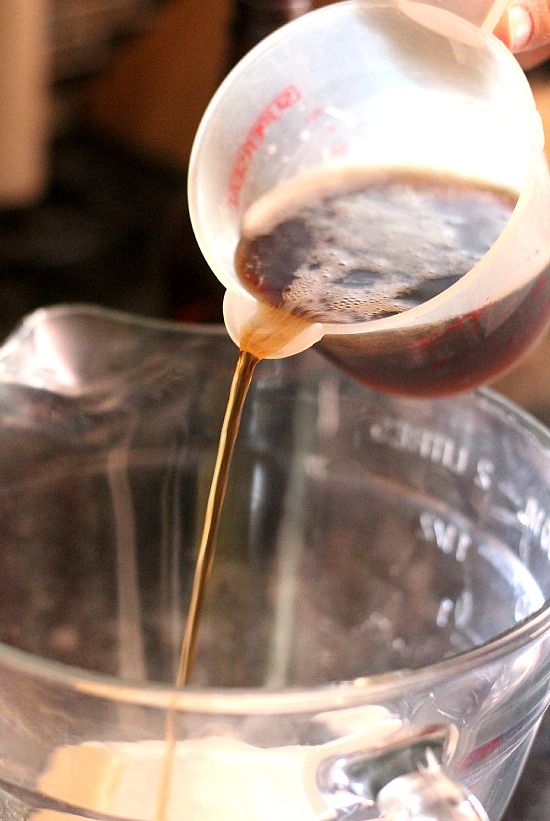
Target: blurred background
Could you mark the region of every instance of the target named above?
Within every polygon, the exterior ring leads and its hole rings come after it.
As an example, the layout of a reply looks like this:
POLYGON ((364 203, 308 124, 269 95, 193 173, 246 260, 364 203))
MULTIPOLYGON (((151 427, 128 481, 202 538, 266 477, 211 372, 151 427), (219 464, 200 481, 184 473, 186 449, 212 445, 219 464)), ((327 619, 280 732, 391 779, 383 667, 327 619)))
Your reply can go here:
POLYGON ((234 62, 256 42, 279 25, 319 4, 304 0, 44 0, 11 0, 0 4, 0 275, 2 282, 0 334, 3 338, 21 316, 38 306, 67 301, 86 301, 154 316, 211 321, 220 320, 221 287, 204 264, 193 239, 186 210, 186 171, 193 135, 210 96, 234 62))

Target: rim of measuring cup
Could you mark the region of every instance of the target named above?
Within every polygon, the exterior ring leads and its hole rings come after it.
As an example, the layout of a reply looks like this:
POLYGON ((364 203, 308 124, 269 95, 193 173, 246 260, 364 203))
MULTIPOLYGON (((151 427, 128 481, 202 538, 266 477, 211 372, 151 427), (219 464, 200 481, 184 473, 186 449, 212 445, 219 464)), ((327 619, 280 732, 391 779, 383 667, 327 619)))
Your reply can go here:
MULTIPOLYGON (((498 60, 503 72, 503 80, 516 107, 518 120, 524 120, 528 131, 528 155, 526 159, 524 180, 513 210, 503 230, 483 257, 455 283, 428 300, 397 315, 354 323, 317 323, 323 328, 323 335, 350 335, 404 328, 422 321, 430 321, 432 313, 472 286, 472 281, 484 277, 487 267, 503 256, 535 186, 544 142, 541 122, 530 87, 525 74, 508 48, 492 34, 442 8, 436 8, 438 14, 455 20, 462 30, 485 44, 498 60)), ((311 16, 332 15, 336 18, 343 10, 355 7, 370 7, 393 8, 408 16, 405 9, 409 0, 345 0, 312 11, 282 26, 259 43, 239 61, 226 77, 213 96, 199 124, 190 155, 188 182, 188 194, 190 218, 201 251, 220 282, 230 291, 259 302, 239 281, 234 271, 228 271, 221 265, 212 249, 216 242, 209 240, 210 232, 199 216, 199 188, 197 180, 204 139, 210 128, 210 121, 226 91, 239 81, 240 76, 249 73, 254 65, 282 40, 306 27, 311 16)), ((453 316, 452 312, 443 312, 439 318, 453 316)))
MULTIPOLYGON (((228 715, 314 713, 322 710, 341 709, 393 698, 413 690, 431 687, 444 680, 464 674, 480 666, 496 662, 503 657, 529 645, 550 630, 550 601, 543 607, 513 627, 482 645, 462 652, 431 665, 411 670, 406 669, 334 683, 285 689, 197 688, 191 687, 177 691, 169 685, 158 683, 138 683, 56 662, 0 643, 0 670, 3 665, 13 671, 93 698, 166 710, 173 707, 181 711, 228 715)), ((222 336, 222 326, 200 326, 190 323, 175 323, 163 320, 145 319, 116 311, 81 305, 41 309, 26 319, 21 327, 0 351, 0 356, 15 343, 17 335, 26 333, 43 320, 44 314, 59 316, 72 315, 102 316, 113 321, 168 330, 185 335, 222 336)), ((485 387, 474 393, 476 403, 492 415, 503 417, 516 429, 521 428, 526 438, 535 440, 550 452, 550 430, 518 406, 485 387)))

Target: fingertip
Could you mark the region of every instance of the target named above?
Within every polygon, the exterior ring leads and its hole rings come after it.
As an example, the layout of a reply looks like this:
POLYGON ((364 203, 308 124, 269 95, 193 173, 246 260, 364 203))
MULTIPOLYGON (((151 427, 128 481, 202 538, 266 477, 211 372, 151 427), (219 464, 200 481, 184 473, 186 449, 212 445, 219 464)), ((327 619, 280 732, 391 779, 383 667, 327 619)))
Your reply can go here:
POLYGON ((514 4, 509 9, 507 14, 509 34, 509 43, 507 43, 513 52, 520 52, 528 47, 532 39, 534 31, 534 25, 532 17, 529 10, 524 6, 520 4, 514 4))

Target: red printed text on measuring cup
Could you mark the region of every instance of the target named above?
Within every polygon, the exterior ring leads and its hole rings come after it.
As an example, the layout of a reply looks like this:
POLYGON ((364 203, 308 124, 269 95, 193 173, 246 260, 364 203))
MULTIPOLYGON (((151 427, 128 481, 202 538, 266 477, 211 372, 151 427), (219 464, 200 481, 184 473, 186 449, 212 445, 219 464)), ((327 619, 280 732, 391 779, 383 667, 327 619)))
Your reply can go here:
POLYGON ((264 141, 271 125, 282 117, 285 112, 296 104, 301 98, 301 93, 295 85, 288 85, 263 109, 250 128, 244 141, 239 148, 230 173, 227 198, 230 205, 236 208, 239 206, 241 190, 244 184, 253 159, 258 149, 264 141))

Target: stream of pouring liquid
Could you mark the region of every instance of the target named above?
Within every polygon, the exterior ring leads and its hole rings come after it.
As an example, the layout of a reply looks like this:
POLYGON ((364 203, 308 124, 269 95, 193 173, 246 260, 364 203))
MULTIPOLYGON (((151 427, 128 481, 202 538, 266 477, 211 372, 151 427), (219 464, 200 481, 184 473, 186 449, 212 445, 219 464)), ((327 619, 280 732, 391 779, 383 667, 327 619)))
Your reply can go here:
MULTIPOLYGON (((190 602, 187 612, 175 685, 176 690, 187 685, 189 681, 199 633, 201 613, 208 581, 215 555, 217 534, 229 475, 232 456, 244 405, 256 366, 261 359, 272 358, 310 324, 307 320, 292 315, 271 306, 259 304, 257 311, 242 331, 238 359, 232 381, 219 441, 217 455, 210 488, 201 538, 196 559, 190 602)), ((170 793, 177 727, 176 694, 167 714, 165 737, 166 747, 161 774, 156 813, 156 821, 166 821, 166 814, 170 793)))

